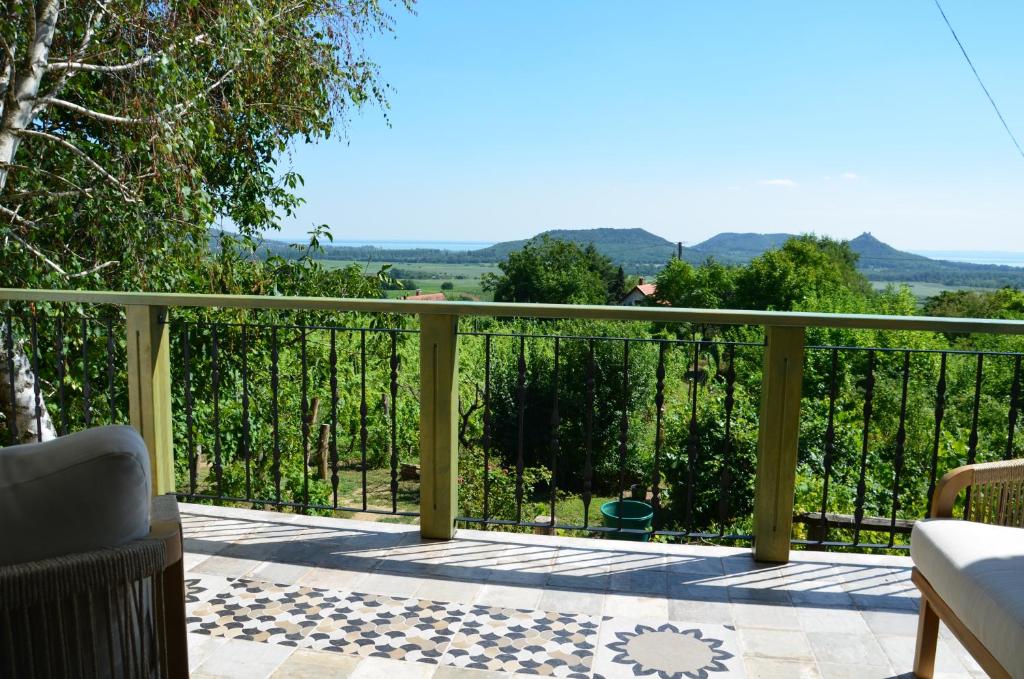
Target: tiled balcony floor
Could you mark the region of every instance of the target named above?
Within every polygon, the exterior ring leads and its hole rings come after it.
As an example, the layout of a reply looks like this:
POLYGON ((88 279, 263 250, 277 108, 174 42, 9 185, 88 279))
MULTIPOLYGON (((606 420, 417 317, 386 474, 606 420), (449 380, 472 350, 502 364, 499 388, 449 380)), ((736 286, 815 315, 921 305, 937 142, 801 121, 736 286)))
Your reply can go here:
MULTIPOLYGON (((765 567, 754 563, 747 549, 634 543, 463 530, 450 542, 421 542, 417 527, 182 504, 181 511, 186 536, 190 661, 194 677, 294 677, 476 678, 538 675, 614 679, 622 677, 845 677, 858 678, 910 676, 918 600, 907 558, 798 552, 787 566, 765 567)), ((937 676, 985 676, 945 628, 938 652, 937 676)))

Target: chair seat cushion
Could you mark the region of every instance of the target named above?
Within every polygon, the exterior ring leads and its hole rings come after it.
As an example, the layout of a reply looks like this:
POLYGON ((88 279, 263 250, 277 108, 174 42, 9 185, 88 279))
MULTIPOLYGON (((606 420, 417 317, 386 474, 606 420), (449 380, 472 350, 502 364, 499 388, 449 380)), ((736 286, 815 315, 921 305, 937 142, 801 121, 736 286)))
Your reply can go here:
POLYGON ((121 545, 145 536, 149 532, 151 495, 150 464, 145 443, 134 429, 124 426, 109 426, 91 429, 43 443, 21 445, 0 449, 0 565, 28 562, 50 557, 121 545))
POLYGON ((911 535, 911 556, 916 567, 963 623, 1013 677, 1024 677, 1024 529, 948 519, 916 522, 911 535))

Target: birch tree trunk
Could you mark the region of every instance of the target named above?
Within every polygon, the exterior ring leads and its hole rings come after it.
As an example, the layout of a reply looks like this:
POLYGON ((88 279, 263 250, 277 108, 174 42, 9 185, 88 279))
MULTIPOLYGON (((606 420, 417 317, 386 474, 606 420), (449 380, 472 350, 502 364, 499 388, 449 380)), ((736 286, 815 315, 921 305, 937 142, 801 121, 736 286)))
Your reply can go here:
MULTIPOLYGON (((0 191, 5 186, 10 165, 14 162, 22 131, 26 129, 32 120, 40 86, 48 63, 50 47, 53 41, 58 19, 58 1, 50 0, 43 3, 38 11, 34 34, 25 59, 27 71, 7 83, 10 91, 5 99, 0 127, 0 191)), ((10 67, 13 74, 14 65, 13 59, 10 67)))
POLYGON ((7 348, 9 344, 7 334, 10 330, 5 326, 0 332, 0 410, 7 421, 7 426, 14 431, 14 444, 53 440, 57 434, 46 405, 41 388, 38 397, 38 418, 36 398, 35 376, 31 368, 31 364, 21 342, 11 342, 13 351, 9 354, 7 348))

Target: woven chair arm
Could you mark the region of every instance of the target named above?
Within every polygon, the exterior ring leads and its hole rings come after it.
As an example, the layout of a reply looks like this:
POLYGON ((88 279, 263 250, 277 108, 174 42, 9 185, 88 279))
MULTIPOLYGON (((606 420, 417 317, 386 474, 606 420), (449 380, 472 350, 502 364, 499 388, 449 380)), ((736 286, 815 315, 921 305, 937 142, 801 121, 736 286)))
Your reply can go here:
POLYGON ((934 491, 931 514, 931 518, 952 518, 955 501, 961 491, 971 485, 997 483, 1024 479, 1024 459, 1019 459, 961 466, 946 473, 939 482, 934 491))

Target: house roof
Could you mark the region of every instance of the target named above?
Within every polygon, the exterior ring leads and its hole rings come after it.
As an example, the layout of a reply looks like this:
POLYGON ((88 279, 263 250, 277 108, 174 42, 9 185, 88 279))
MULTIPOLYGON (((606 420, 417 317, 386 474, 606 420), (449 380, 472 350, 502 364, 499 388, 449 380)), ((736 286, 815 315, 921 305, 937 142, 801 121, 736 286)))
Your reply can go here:
POLYGON ((656 290, 656 284, 639 284, 635 286, 634 290, 637 290, 646 296, 651 296, 655 294, 656 290))

